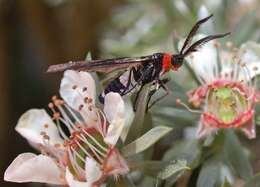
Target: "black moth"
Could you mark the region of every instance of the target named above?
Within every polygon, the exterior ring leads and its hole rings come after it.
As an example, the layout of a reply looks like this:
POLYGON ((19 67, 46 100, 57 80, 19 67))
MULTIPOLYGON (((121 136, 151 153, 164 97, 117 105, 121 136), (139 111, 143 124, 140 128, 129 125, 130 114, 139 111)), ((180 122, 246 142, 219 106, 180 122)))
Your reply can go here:
POLYGON ((184 43, 182 48, 178 54, 156 53, 147 56, 135 57, 126 57, 109 59, 99 60, 77 61, 63 64, 53 65, 48 68, 47 72, 57 72, 66 70, 71 69, 80 71, 99 72, 105 72, 107 73, 116 70, 124 69, 126 71, 117 77, 108 84, 100 95, 98 100, 102 103, 104 103, 104 97, 107 93, 112 92, 116 92, 123 96, 130 93, 137 92, 135 100, 134 108, 136 108, 136 102, 140 92, 146 84, 151 83, 154 85, 154 89, 151 89, 149 95, 147 105, 147 109, 164 97, 169 94, 169 91, 165 84, 170 80, 167 78, 162 79, 162 75, 171 70, 176 71, 182 66, 185 57, 193 52, 196 52, 201 46, 210 41, 215 39, 224 37, 230 33, 211 35, 205 37, 197 41, 192 44, 191 42, 193 38, 200 26, 212 17, 213 15, 212 15, 200 20, 193 26, 186 39, 184 43), (152 96, 159 88, 165 89, 165 94, 149 104, 152 96))

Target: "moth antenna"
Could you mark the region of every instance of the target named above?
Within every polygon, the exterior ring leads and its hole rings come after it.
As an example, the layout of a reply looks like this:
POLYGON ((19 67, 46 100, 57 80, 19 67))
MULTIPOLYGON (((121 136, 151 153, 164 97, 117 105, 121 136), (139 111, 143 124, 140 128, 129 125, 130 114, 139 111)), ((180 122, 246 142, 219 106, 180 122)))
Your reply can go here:
POLYGON ((230 32, 227 33, 214 35, 210 35, 199 40, 191 45, 183 54, 184 57, 193 52, 196 52, 198 49, 199 48, 205 44, 210 41, 218 38, 222 38, 230 34, 230 32))
POLYGON ((195 25, 193 26, 186 39, 180 52, 180 54, 184 54, 183 53, 186 47, 188 47, 197 31, 201 25, 202 24, 204 23, 212 17, 213 17, 213 14, 211 14, 211 15, 207 17, 202 19, 195 23, 195 25))

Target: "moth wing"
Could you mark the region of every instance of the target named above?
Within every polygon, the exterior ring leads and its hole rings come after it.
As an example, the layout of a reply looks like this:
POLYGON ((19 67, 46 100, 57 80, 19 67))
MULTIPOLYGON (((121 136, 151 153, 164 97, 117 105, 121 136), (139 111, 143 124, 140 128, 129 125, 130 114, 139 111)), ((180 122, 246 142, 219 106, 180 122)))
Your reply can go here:
POLYGON ((47 72, 61 72, 70 69, 82 71, 95 72, 107 72, 105 73, 111 72, 116 70, 120 70, 135 67, 137 67, 146 62, 152 61, 153 57, 151 54, 150 56, 146 56, 133 58, 127 58, 129 57, 111 59, 101 60, 80 61, 73 61, 66 63, 62 64, 52 65, 48 68, 47 72))

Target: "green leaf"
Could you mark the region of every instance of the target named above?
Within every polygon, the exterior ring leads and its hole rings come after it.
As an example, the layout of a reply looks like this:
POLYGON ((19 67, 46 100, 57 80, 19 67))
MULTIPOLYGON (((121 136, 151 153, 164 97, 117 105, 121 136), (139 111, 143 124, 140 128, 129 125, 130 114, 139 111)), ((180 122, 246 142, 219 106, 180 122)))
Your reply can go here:
POLYGON ((142 177, 142 179, 140 183, 139 182, 138 187, 156 187, 158 179, 150 177, 142 177))
POLYGON ((226 178, 224 182, 221 186, 222 187, 232 187, 232 186, 226 178))
POLYGON ((221 186, 224 182, 227 179, 231 179, 228 181, 231 181, 232 175, 231 171, 222 161, 217 158, 212 158, 204 163, 199 174, 199 176, 197 182, 197 187, 212 187, 221 186))
POLYGON ((158 161, 148 160, 150 161, 144 160, 146 161, 142 160, 140 161, 136 161, 132 164, 131 165, 131 169, 132 171, 137 170, 141 171, 144 175, 147 175, 156 178, 158 174, 162 169, 164 167, 166 167, 168 162, 158 161))
POLYGON ((142 131, 142 126, 143 124, 146 111, 146 105, 148 96, 150 89, 151 84, 148 84, 144 86, 138 97, 137 103, 137 108, 135 114, 135 116, 132 123, 125 142, 128 143, 132 142, 134 140, 138 137, 139 137, 142 131))
POLYGON ((232 36, 233 40, 231 40, 236 42, 236 44, 240 44, 244 42, 254 34, 254 30, 255 30, 257 26, 255 16, 256 12, 255 11, 251 11, 248 13, 240 19, 240 21, 237 25, 234 31, 232 36))
POLYGON ((124 98, 125 108, 125 122, 124 127, 120 136, 123 142, 125 142, 127 136, 132 123, 135 115, 133 109, 132 102, 131 104, 130 98, 126 97, 128 98, 124 98))
POLYGON ((193 168, 194 168, 198 166, 201 155, 201 147, 198 140, 196 139, 192 140, 187 140, 179 142, 174 144, 173 148, 169 149, 165 154, 163 158, 164 161, 169 161, 175 159, 173 160, 182 159, 187 161, 187 163, 188 167, 193 168))
POLYGON ((122 177, 117 181, 115 181, 113 185, 110 186, 112 187, 136 187, 132 181, 131 180, 131 179, 125 176, 126 177, 122 177))
POLYGON ((228 162, 229 162, 232 167, 239 177, 240 177, 245 180, 249 178, 253 175, 253 171, 251 165, 246 151, 244 147, 240 143, 238 138, 233 131, 229 130, 226 130, 225 132, 224 130, 225 136, 224 152, 228 162))
POLYGON ((184 170, 190 169, 191 168, 187 167, 187 161, 183 160, 176 160, 178 161, 173 161, 162 170, 159 172, 157 177, 160 179, 164 180, 168 178, 173 176, 174 174, 176 177, 176 179, 180 176, 181 172, 182 174, 184 170))
MULTIPOLYGON (((153 128, 153 126, 152 117, 150 112, 147 112, 145 116, 145 117, 142 130, 142 134, 146 133, 147 132, 151 129, 153 128)), ((148 160, 152 159, 154 152, 154 148, 156 147, 152 146, 151 147, 144 151, 143 154, 143 158, 144 160, 148 160)))
MULTIPOLYGON (((168 87, 170 91, 170 95, 169 95, 163 99, 158 103, 158 105, 162 106, 166 106, 175 107, 179 105, 176 103, 176 99, 186 100, 187 99, 186 92, 181 85, 180 85, 175 81, 173 80, 176 80, 176 76, 175 73, 170 73, 167 77, 171 80, 167 83, 167 87, 168 87)), ((157 91, 158 95, 160 94, 164 94, 165 92, 164 90, 160 89, 157 91)))
MULTIPOLYGON (((184 160, 172 160, 170 161, 143 161, 133 162, 135 163, 131 165, 131 169, 132 171, 137 170, 141 171, 144 175, 151 177, 158 180, 159 179, 163 180, 169 178, 171 179, 171 181, 175 182, 180 175, 187 169, 191 169, 188 167, 187 166, 187 162, 184 160), (161 169, 164 168, 163 170, 161 169)), ((159 182, 161 181, 156 181, 159 182)))
POLYGON ((249 181, 248 179, 243 187, 259 187, 260 185, 260 173, 257 174, 249 179, 249 181))
POLYGON ((155 106, 152 113, 153 121, 154 124, 167 125, 167 126, 176 127, 191 126, 193 123, 194 122, 198 121, 199 115, 197 114, 192 113, 185 109, 169 107, 163 107, 155 106))
POLYGON ((163 126, 159 126, 152 129, 143 135, 139 138, 122 148, 122 152, 125 157, 128 157, 136 154, 141 152, 145 150, 151 146, 168 133, 173 129, 168 127, 163 126))

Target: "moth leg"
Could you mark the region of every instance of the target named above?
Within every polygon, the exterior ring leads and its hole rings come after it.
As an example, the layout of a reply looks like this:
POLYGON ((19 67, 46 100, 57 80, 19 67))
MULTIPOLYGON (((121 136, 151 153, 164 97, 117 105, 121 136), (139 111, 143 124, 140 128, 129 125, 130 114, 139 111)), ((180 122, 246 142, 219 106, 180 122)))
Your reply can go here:
POLYGON ((139 85, 142 85, 142 79, 140 78, 138 79, 134 85, 133 85, 131 80, 133 75, 134 79, 135 79, 135 68, 132 68, 130 74, 131 72, 131 78, 130 76, 128 81, 129 84, 127 86, 126 91, 123 92, 123 95, 125 95, 129 93, 133 90, 139 85), (132 88, 128 90, 127 90, 130 85, 132 86, 132 88))
POLYGON ((149 104, 152 97, 156 92, 158 89, 154 89, 149 92, 148 99, 146 105, 146 112, 148 112, 148 110, 152 107, 149 107, 149 104))
POLYGON ((157 85, 158 83, 158 87, 157 87, 149 93, 149 96, 147 104, 147 110, 148 110, 155 104, 161 100, 165 97, 169 95, 171 92, 167 86, 166 85, 167 82, 171 80, 167 78, 164 78, 166 79, 158 80, 157 85), (149 105, 150 102, 152 97, 156 91, 160 89, 161 87, 165 92, 166 93, 155 100, 149 105))
POLYGON ((125 95, 132 91, 135 87, 134 85, 129 91, 128 89, 131 84, 132 75, 133 69, 131 69, 129 73, 129 75, 127 83, 125 87, 125 88, 121 94, 121 95, 125 95))
MULTIPOLYGON (((145 85, 141 85, 141 86, 137 93, 136 94, 134 102, 134 112, 136 112, 137 108, 137 101, 139 97, 140 93, 142 90, 144 86, 145 85)), ((136 85, 137 85, 137 84, 136 83, 136 85)))

